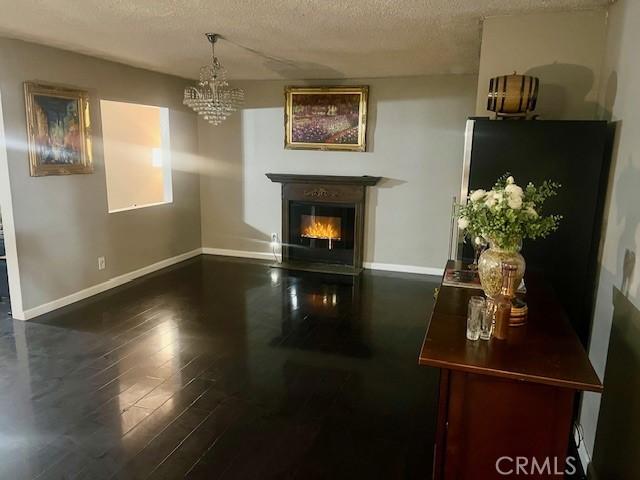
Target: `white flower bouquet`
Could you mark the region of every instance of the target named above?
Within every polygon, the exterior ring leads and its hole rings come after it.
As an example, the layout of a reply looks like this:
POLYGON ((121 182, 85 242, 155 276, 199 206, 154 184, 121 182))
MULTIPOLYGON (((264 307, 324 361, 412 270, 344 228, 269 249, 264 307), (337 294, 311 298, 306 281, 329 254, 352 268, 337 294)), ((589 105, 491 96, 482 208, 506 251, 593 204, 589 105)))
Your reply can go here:
POLYGON ((505 250, 517 250, 522 240, 527 238, 532 239, 543 238, 557 229, 562 216, 556 215, 542 215, 542 206, 546 199, 555 195, 560 185, 554 182, 546 181, 537 187, 530 183, 524 189, 516 184, 512 176, 506 174, 498 179, 492 190, 486 191, 481 189, 473 191, 469 196, 466 204, 459 205, 458 212, 458 225, 469 237, 481 236, 491 242, 495 247, 505 250))

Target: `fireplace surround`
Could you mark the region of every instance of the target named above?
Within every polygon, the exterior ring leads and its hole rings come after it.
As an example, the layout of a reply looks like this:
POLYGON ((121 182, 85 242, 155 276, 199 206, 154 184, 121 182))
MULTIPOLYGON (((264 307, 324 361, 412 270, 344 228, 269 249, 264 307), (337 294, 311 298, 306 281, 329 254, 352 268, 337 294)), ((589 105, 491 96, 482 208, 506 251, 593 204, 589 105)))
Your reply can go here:
POLYGON ((269 173, 265 175, 272 181, 282 184, 282 263, 277 265, 286 268, 321 272, 357 275, 362 272, 366 187, 376 185, 382 177, 362 176, 334 176, 285 174, 269 173))

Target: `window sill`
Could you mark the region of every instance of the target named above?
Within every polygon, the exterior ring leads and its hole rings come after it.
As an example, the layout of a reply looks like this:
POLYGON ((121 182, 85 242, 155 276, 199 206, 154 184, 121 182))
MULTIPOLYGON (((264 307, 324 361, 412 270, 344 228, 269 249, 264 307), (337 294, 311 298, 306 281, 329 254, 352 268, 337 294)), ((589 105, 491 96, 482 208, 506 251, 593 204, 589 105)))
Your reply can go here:
POLYGON ((172 201, 161 201, 163 202, 159 202, 141 205, 135 205, 118 209, 108 210, 108 213, 116 213, 128 211, 141 209, 163 205, 171 204, 174 202, 172 201))

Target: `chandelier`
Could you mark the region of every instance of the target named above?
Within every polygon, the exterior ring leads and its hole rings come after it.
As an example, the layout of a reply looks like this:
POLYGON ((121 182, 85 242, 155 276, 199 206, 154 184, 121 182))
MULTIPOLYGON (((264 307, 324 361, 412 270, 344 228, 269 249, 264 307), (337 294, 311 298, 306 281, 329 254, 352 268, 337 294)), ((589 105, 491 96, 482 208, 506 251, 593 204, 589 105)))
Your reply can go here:
POLYGON ((236 88, 231 88, 226 79, 226 71, 215 55, 215 44, 220 35, 207 32, 206 36, 211 45, 212 51, 211 64, 200 67, 199 80, 198 85, 185 88, 183 103, 195 111, 210 123, 217 126, 240 107, 244 100, 244 90, 236 88))

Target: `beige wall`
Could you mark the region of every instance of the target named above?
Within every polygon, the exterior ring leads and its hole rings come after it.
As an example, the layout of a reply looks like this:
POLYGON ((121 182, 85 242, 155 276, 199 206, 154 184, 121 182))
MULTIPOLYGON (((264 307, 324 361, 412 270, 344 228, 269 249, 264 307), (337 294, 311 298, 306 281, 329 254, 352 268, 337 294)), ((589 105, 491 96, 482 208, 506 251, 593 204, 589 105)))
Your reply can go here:
POLYGON ((492 114, 485 109, 490 78, 515 72, 540 77, 541 84, 536 112, 544 119, 592 119, 596 116, 601 63, 603 55, 606 24, 606 10, 580 11, 508 16, 489 17, 484 20, 476 106, 476 116, 486 116, 492 114))
POLYGON ((386 178, 379 186, 369 189, 366 223, 365 262, 372 262, 438 268, 442 268, 447 257, 451 200, 460 190, 465 121, 474 109, 476 77, 467 75, 383 79, 358 79, 350 83, 370 85, 368 129, 368 153, 284 150, 283 145, 283 118, 284 86, 296 82, 265 81, 235 82, 246 90, 246 107, 219 127, 212 127, 204 122, 199 123, 200 153, 209 159, 201 174, 201 204, 203 247, 265 252, 269 251, 269 234, 281 231, 280 185, 271 183, 265 176, 266 172, 349 175, 378 175, 386 178))
POLYGON ((192 167, 197 150, 197 126, 195 116, 180 104, 185 80, 38 45, 0 38, 0 83, 19 264, 24 308, 29 309, 57 299, 117 276, 193 249, 200 247, 199 179, 192 167), (99 99, 120 101, 167 107, 170 112, 174 202, 166 205, 112 214, 107 213, 107 196, 102 148, 99 99), (30 177, 27 156, 23 82, 33 80, 80 87, 89 90, 94 138, 95 173, 88 175, 30 177), (97 271, 97 256, 106 256, 106 270, 97 271))
MULTIPOLYGON (((616 123, 616 135, 608 193, 596 304, 589 354, 593 364, 605 384, 605 394, 617 395, 615 384, 622 382, 624 390, 620 398, 611 400, 619 405, 617 414, 622 423, 616 423, 612 437, 600 437, 595 448, 608 449, 604 461, 608 463, 606 472, 599 471, 599 478, 638 478, 640 471, 637 459, 640 411, 637 400, 640 396, 640 384, 637 379, 640 366, 640 267, 638 260, 640 253, 640 63, 638 59, 638 46, 640 42, 640 3, 635 0, 620 0, 610 8, 605 60, 603 66, 600 93, 601 116, 616 123), (608 354, 624 357, 624 364, 619 371, 606 372, 612 378, 604 377, 608 354), (609 350, 612 325, 620 342, 614 346, 615 352, 609 350)), ((600 453, 594 450, 601 395, 585 394, 580 419, 585 435, 587 451, 597 457, 600 453)), ((605 433, 599 426, 598 435, 605 433)))

